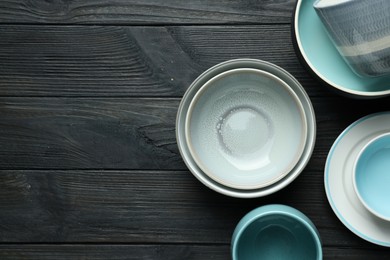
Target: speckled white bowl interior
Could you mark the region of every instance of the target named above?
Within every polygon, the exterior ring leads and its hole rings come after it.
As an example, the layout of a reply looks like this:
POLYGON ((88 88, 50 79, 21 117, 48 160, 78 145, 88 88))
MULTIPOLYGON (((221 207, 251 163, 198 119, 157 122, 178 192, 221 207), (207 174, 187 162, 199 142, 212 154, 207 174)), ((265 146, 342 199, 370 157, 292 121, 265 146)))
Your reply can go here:
POLYGON ((197 164, 209 177, 226 186, 239 189, 253 189, 265 187, 276 182, 288 174, 298 161, 303 152, 306 140, 307 124, 302 105, 293 90, 283 81, 276 76, 262 70, 247 68, 240 68, 227 71, 217 75, 204 84, 193 98, 187 113, 185 130, 187 143, 191 154, 197 164))

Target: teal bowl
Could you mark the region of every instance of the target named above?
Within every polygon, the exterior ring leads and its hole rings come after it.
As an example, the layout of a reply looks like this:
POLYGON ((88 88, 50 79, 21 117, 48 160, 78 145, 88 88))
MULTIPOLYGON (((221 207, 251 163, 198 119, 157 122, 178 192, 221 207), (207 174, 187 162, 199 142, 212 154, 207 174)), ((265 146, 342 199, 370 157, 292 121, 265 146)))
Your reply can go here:
POLYGON ((253 260, 257 259, 268 260, 282 259, 295 260, 318 260, 322 259, 322 249, 319 234, 313 223, 301 212, 289 206, 273 204, 260 207, 253 210, 243 217, 235 228, 232 238, 231 246, 232 260, 253 260))
POLYGON ((385 133, 375 137, 365 146, 363 148, 356 159, 354 167, 354 187, 359 199, 362 203, 370 212, 378 217, 387 221, 390 221, 390 206, 389 208, 390 195, 390 133, 385 133))

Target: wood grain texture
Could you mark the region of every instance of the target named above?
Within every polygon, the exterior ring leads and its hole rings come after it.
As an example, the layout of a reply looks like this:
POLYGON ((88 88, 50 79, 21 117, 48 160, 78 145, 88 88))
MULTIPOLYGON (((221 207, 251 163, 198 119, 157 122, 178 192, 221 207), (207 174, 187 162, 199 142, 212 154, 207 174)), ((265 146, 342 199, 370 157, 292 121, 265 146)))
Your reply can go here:
POLYGON ((289 25, 264 25, 260 26, 206 26, 164 27, 72 26, 0 26, 0 96, 111 97, 181 97, 193 80, 209 67, 226 60, 238 58, 252 58, 265 60, 277 64, 291 73, 301 82, 311 96, 328 96, 333 94, 316 82, 298 62, 291 43, 289 25))
POLYGON ((265 198, 244 201, 220 195, 204 187, 187 171, 30 171, 1 171, 0 219, 2 230, 0 237, 2 242, 86 242, 189 243, 215 243, 228 244, 234 228, 240 218, 252 208, 268 203, 281 203, 293 206, 308 214, 320 231, 325 245, 365 245, 351 233, 343 234, 344 228, 332 213, 326 202, 322 180, 322 171, 315 170, 310 167, 293 183, 281 192, 265 198), (314 191, 311 196, 307 198, 308 188, 314 191), (334 240, 335 232, 339 240, 334 240))
POLYGON ((5 260, 10 259, 16 259, 21 260, 25 259, 34 260, 39 260, 54 259, 58 260, 67 259, 85 259, 103 260, 110 259, 115 260, 162 259, 166 260, 183 259, 195 260, 196 259, 202 260, 207 259, 224 260, 229 259, 230 249, 228 246, 204 245, 206 246, 198 245, 79 245, 38 245, 14 246, 0 245, 0 257, 5 260))
MULTIPOLYGON (((186 168, 178 152, 175 135, 175 119, 180 99, 176 99, 96 98, 0 98, 0 169, 129 169, 182 170, 186 168)), ((360 117, 375 112, 390 110, 389 98, 376 101, 363 101, 351 100, 339 97, 332 98, 312 98, 313 104, 317 116, 318 128, 316 148, 312 158, 318 169, 322 168, 331 145, 344 128, 360 117), (354 109, 345 109, 347 106, 354 109)))
POLYGON ((390 259, 390 250, 366 242, 350 232, 336 217, 327 201, 323 185, 323 173, 326 157, 335 139, 348 125, 365 115, 390 109, 390 98, 369 101, 353 100, 338 96, 316 82, 298 62, 291 43, 290 20, 296 0, 213 1, 107 0, 85 1, 71 0, 38 1, 28 0, 3 0, 0 6, 0 259, 230 259, 230 238, 237 223, 247 212, 261 205, 279 203, 293 206, 307 215, 318 228, 323 242, 324 259, 390 259), (179 154, 175 138, 175 118, 180 99, 193 80, 206 69, 220 62, 236 58, 255 58, 275 63, 288 71, 300 81, 312 99, 317 121, 317 141, 311 160, 300 176, 285 189, 264 198, 245 200, 223 196, 202 185, 186 168, 179 154))
MULTIPOLYGON (((33 260, 40 260, 55 259, 59 260, 66 259, 92 259, 101 260, 111 259, 115 260, 142 259, 155 259, 174 260, 178 259, 199 260, 209 259, 218 260, 223 260, 230 259, 230 247, 227 245, 80 245, 74 244, 72 245, 0 245, 0 258, 6 260, 22 260, 26 259, 33 260)), ((353 248, 324 247, 323 250, 324 259, 366 260, 368 259, 385 260, 389 258, 388 250, 384 249, 368 250, 364 250, 353 248)))
POLYGON ((121 0, 113 1, 105 0, 89 1, 75 0, 71 1, 67 0, 42 1, 26 0, 4 0, 0 2, 0 23, 30 23, 45 24, 49 23, 64 24, 184 24, 226 24, 233 23, 237 24, 244 23, 256 24, 263 23, 289 23, 295 0, 271 0, 237 1, 223 0, 210 2, 206 0, 194 1, 166 0, 168 1, 152 0, 147 1, 137 0, 121 0))
POLYGON ((323 170, 317 170, 311 163, 298 179, 280 192, 264 198, 244 200, 227 197, 210 190, 201 184, 187 171, 79 171, 3 170, 0 175, 0 221, 1 225, 0 242, 5 243, 135 243, 171 243, 228 245, 235 226, 242 217, 253 208, 267 204, 278 203, 290 205, 307 214, 319 229, 324 246, 339 247, 355 247, 373 250, 379 248, 359 238, 347 230, 333 213, 327 202, 323 186, 323 170))
POLYGON ((25 98, 10 98, 0 100, 0 168, 57 168, 63 169, 76 168, 83 169, 88 168, 111 169, 168 169, 185 168, 177 149, 175 137, 175 119, 179 100, 145 99, 107 99, 25 98))

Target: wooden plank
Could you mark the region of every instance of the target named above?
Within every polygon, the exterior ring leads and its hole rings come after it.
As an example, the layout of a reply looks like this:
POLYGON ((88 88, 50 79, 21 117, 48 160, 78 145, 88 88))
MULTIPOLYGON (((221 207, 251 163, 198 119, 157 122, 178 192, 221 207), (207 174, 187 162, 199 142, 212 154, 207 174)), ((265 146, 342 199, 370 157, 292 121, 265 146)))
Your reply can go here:
POLYGON ((324 258, 325 259, 333 259, 354 260, 365 260, 369 259, 384 260, 388 260, 390 257, 390 251, 386 248, 380 247, 378 246, 371 249, 352 248, 328 247, 323 248, 324 258))
POLYGON ((229 246, 209 245, 125 245, 79 245, 74 245, 0 245, 0 257, 5 260, 10 259, 19 259, 39 260, 54 259, 58 260, 65 259, 88 259, 103 260, 110 259, 114 260, 145 259, 184 259, 193 260, 197 259, 202 260, 207 259, 224 260, 229 259, 230 254, 230 250, 229 246))
POLYGON ((265 60, 277 64, 292 73, 304 86, 311 96, 328 96, 333 94, 316 82, 298 62, 291 43, 290 25, 264 25, 260 26, 199 26, 177 27, 143 27, 89 26, 0 26, 0 96, 111 97, 181 97, 194 79, 209 67, 226 60, 238 58, 252 58, 265 60))
POLYGON ((373 245, 360 239, 345 228, 333 213, 327 201, 323 187, 323 172, 308 167, 297 180, 281 191, 264 198, 245 200, 227 197, 210 190, 199 182, 187 171, 79 171, 3 170, 0 174, 0 242, 5 243, 119 243, 148 243, 229 244, 234 229, 239 220, 249 211, 261 205, 278 203, 293 206, 308 215, 319 229, 324 246, 353 247, 376 249, 373 245))
MULTIPOLYGON (((108 98, 94 99, 88 98, 0 98, 0 169, 155 169, 159 170, 168 169, 182 170, 186 168, 178 152, 175 135, 175 119, 180 99, 160 99, 108 98)), ((317 117, 318 129, 316 146, 312 159, 315 169, 321 169, 324 165, 327 154, 333 142, 343 129, 357 119, 370 113, 386 110, 390 110, 390 104, 387 99, 371 101, 357 101, 339 97, 335 98, 312 98, 317 117)))
POLYGON ((54 168, 67 169, 71 168, 154 169, 168 169, 185 168, 177 149, 175 135, 175 119, 179 100, 145 99, 105 99, 29 98, 8 98, 0 100, 0 168, 54 168))
MULTIPOLYGON (((74 244, 70 245, 0 245, 0 257, 5 260, 12 259, 21 259, 38 260, 55 259, 59 260, 64 259, 104 259, 122 260, 135 259, 184 259, 193 260, 197 259, 202 260, 207 259, 220 260, 225 260, 230 258, 230 247, 227 245, 81 245, 74 244)), ((323 247, 323 253, 324 259, 366 260, 367 259, 388 260, 390 256, 389 250, 378 248, 374 250, 364 250, 357 248, 349 248, 323 247)))
POLYGON ((68 24, 190 24, 219 24, 242 23, 256 24, 263 23, 286 23, 290 22, 291 14, 295 4, 295 0, 263 1, 259 0, 253 1, 235 1, 223 0, 210 2, 206 0, 192 1, 168 0, 170 1, 154 0, 145 1, 139 0, 132 0, 128 1, 124 0, 110 1, 106 0, 92 1, 85 2, 80 0, 70 1, 56 1, 48 3, 40 1, 20 0, 4 0, 0 2, 0 23, 7 23, 68 24))

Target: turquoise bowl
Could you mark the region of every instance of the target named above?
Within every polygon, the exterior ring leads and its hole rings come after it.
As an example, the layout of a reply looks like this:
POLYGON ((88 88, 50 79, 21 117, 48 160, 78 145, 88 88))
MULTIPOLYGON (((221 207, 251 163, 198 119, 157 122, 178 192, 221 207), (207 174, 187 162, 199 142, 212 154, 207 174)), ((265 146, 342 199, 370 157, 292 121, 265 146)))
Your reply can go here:
POLYGON ((385 133, 375 137, 365 146, 363 148, 357 158, 354 169, 354 187, 359 199, 366 208, 372 213, 378 217, 390 222, 390 206, 389 208, 390 195, 390 133, 385 133))
POLYGON ((275 204, 260 207, 253 210, 243 217, 235 228, 232 238, 231 246, 232 260, 251 260, 260 259, 264 260, 271 259, 305 260, 303 259, 317 260, 322 259, 322 249, 319 234, 313 223, 301 212, 289 206, 275 204))

